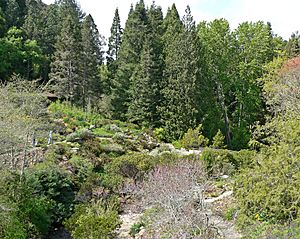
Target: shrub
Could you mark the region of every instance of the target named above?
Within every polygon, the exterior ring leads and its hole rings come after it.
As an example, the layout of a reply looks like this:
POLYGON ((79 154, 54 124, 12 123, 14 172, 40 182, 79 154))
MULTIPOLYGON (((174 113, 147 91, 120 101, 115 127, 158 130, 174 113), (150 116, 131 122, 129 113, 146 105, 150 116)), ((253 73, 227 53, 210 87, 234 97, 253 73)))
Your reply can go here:
POLYGON ((153 168, 157 162, 157 158, 155 158, 149 155, 145 154, 137 153, 133 153, 135 154, 125 155, 114 159, 111 163, 106 166, 106 171, 111 174, 117 175, 121 175, 121 176, 133 179, 137 179, 137 178, 153 168))
POLYGON ((240 214, 244 215, 248 218, 255 220, 271 222, 288 222, 299 217, 299 211, 300 207, 299 196, 300 174, 299 170, 300 166, 300 157, 298 149, 291 150, 290 145, 285 145, 271 147, 265 154, 257 155, 261 158, 254 167, 242 170, 240 175, 237 178, 235 186, 235 194, 240 206, 240 214))
POLYGON ((73 190, 73 184, 67 171, 63 170, 53 163, 49 162, 44 162, 27 171, 26 176, 26 182, 34 191, 38 195, 47 197, 50 200, 54 202, 52 213, 55 222, 61 222, 65 217, 69 216, 75 196, 73 190))
POLYGON ((74 156, 68 161, 72 168, 73 174, 75 178, 75 180, 74 181, 79 184, 83 183, 88 176, 93 172, 93 164, 87 160, 82 158, 78 156, 74 156))
POLYGON ((89 239, 104 239, 115 238, 114 234, 116 229, 120 225, 120 221, 118 216, 118 212, 109 206, 104 206, 102 200, 94 203, 88 204, 84 204, 78 205, 75 209, 74 214, 64 223, 66 227, 71 233, 72 237, 75 239, 80 239, 84 238, 89 239))
POLYGON ((200 125, 195 129, 189 129, 184 135, 180 142, 182 146, 183 147, 187 149, 192 149, 202 147, 204 147, 208 145, 209 141, 206 137, 202 135, 202 125, 200 125))
POLYGON ((144 208, 152 208, 143 215, 142 220, 145 226, 147 238, 215 238, 216 235, 209 235, 211 226, 208 222, 204 213, 200 213, 203 208, 204 193, 206 186, 206 173, 200 161, 183 160, 179 160, 173 164, 157 166, 154 170, 150 172, 138 190, 137 195, 140 198, 144 208))
POLYGON ((101 151, 102 151, 108 154, 113 154, 113 156, 119 156, 125 153, 125 150, 121 145, 113 143, 109 143, 111 144, 101 144, 100 147, 101 151))
POLYGON ((219 129, 217 133, 213 138, 213 141, 211 147, 216 149, 220 149, 225 148, 225 137, 219 129))
POLYGON ((229 150, 218 150, 207 148, 205 149, 204 149, 200 158, 202 160, 203 160, 210 175, 213 176, 219 176, 225 174, 229 174, 227 175, 233 174, 238 165, 237 164, 233 155, 229 150))
POLYGON ((242 150, 233 153, 234 161, 237 167, 242 168, 252 167, 255 166, 256 161, 257 157, 258 156, 256 151, 252 150, 242 150))

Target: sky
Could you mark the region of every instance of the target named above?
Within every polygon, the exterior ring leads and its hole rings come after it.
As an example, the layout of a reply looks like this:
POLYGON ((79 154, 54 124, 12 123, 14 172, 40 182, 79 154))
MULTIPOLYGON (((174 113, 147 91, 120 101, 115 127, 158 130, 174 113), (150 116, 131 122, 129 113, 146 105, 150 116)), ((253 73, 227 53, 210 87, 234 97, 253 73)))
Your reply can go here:
MULTIPOLYGON (((224 18, 228 20, 232 29, 235 29, 239 23, 246 21, 254 21, 262 20, 266 22, 271 22, 273 31, 277 34, 285 39, 288 39, 292 33, 298 30, 300 31, 300 16, 299 12, 300 6, 300 0, 217 0, 156 0, 155 4, 161 6, 165 14, 168 7, 175 3, 181 17, 183 16, 186 6, 189 5, 195 20, 197 23, 204 20, 207 21, 211 21, 217 18, 224 18)), ((108 38, 110 34, 110 30, 115 10, 118 6, 121 19, 122 26, 124 26, 126 21, 131 3, 135 4, 138 0, 110 0, 106 1, 102 0, 77 0, 84 12, 92 15, 96 23, 101 34, 108 38)), ((145 4, 149 6, 154 0, 145 0, 145 4)), ((49 4, 54 2, 54 0, 42 0, 46 3, 49 4)))

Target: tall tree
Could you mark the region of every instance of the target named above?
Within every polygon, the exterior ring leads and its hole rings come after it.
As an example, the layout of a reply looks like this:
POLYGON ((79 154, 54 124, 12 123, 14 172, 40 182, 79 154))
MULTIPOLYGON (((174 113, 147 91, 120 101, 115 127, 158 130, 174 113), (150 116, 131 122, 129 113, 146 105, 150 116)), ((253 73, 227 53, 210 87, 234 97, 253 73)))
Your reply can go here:
MULTIPOLYGON (((172 42, 168 42, 165 52, 165 68, 164 75, 166 83, 162 91, 164 97, 164 101, 161 110, 163 124, 165 128, 166 138, 168 140, 175 140, 182 136, 188 129, 196 126, 198 112, 197 108, 198 102, 198 81, 200 76, 199 61, 199 46, 198 44, 195 23, 191 14, 189 6, 187 7, 186 14, 183 19, 183 31, 176 36, 176 31, 174 32, 176 37, 172 36, 173 40, 172 42)), ((180 20, 175 18, 175 24, 170 23, 169 27, 173 28, 176 23, 180 26, 180 20)), ((174 4, 170 14, 177 16, 174 4)), ((169 32, 168 28, 165 32, 169 32)))
POLYGON ((288 56, 290 57, 294 57, 300 55, 300 36, 299 32, 296 32, 292 34, 286 46, 286 51, 288 56))
POLYGON ((49 80, 48 85, 54 83, 53 89, 60 97, 64 97, 72 102, 76 102, 80 96, 79 87, 81 78, 80 75, 80 58, 81 54, 80 49, 80 34, 79 19, 74 20, 74 16, 67 14, 62 24, 62 28, 59 36, 58 37, 57 42, 55 46, 56 50, 54 56, 54 60, 51 65, 50 82, 49 80))
POLYGON ((140 60, 141 50, 142 52, 144 40, 146 35, 147 17, 144 1, 140 0, 136 5, 134 10, 131 8, 126 24, 123 35, 122 42, 119 54, 118 67, 115 79, 114 80, 112 94, 113 100, 112 102, 115 113, 116 111, 115 117, 120 118, 125 118, 128 106, 129 96, 130 79, 134 72, 136 67, 140 60))
POLYGON ((131 121, 149 126, 158 126, 160 117, 159 114, 158 109, 161 102, 160 89, 163 68, 162 49, 162 44, 161 40, 163 16, 161 8, 157 6, 153 3, 147 13, 148 15, 148 24, 147 29, 148 29, 140 61, 131 79, 130 94, 130 100, 128 112, 128 117, 131 121))
POLYGON ((100 97, 101 89, 99 76, 98 71, 99 66, 103 63, 103 52, 102 50, 103 40, 100 35, 96 25, 91 15, 88 15, 83 21, 81 33, 82 37, 82 76, 83 78, 81 86, 82 88, 82 103, 83 107, 91 106, 96 99, 100 97))
POLYGON ((198 33, 203 49, 202 53, 205 60, 205 80, 202 80, 200 89, 203 100, 201 104, 205 115, 204 122, 204 131, 209 132, 208 135, 211 139, 217 132, 219 128, 225 133, 227 145, 231 145, 232 136, 231 129, 232 131, 230 112, 231 99, 233 98, 234 81, 237 73, 235 65, 237 64, 237 51, 234 37, 231 32, 228 21, 224 19, 217 19, 209 23, 201 22, 198 27, 198 33))
POLYGON ((115 71, 116 66, 113 66, 113 62, 117 60, 119 57, 119 53, 122 40, 123 29, 121 27, 121 23, 118 8, 115 10, 115 14, 114 16, 112 25, 110 30, 111 32, 108 43, 108 48, 106 60, 107 60, 107 64, 111 70, 115 71))
POLYGON ((264 72, 262 66, 271 61, 275 55, 273 36, 270 24, 266 24, 260 21, 255 23, 249 23, 247 22, 240 24, 234 34, 236 35, 239 56, 238 73, 238 77, 235 83, 236 90, 235 95, 236 101, 237 103, 235 109, 233 109, 233 120, 236 126, 233 133, 234 139, 233 145, 243 145, 247 148, 247 143, 250 139, 249 126, 255 122, 263 118, 264 110, 264 103, 262 95, 262 87, 257 79, 262 77, 264 72))

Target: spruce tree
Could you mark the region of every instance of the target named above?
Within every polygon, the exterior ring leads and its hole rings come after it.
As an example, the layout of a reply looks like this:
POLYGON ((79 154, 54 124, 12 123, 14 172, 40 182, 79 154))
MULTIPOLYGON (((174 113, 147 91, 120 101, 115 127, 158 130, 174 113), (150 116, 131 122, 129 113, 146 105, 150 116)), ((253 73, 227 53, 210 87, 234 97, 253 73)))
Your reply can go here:
POLYGON ((115 10, 115 14, 114 16, 112 25, 110 31, 111 29, 111 34, 109 38, 108 45, 107 58, 106 56, 107 64, 112 72, 116 70, 114 64, 113 64, 119 57, 119 53, 122 40, 123 29, 121 27, 121 23, 118 8, 115 10))
POLYGON ((82 102, 83 107, 91 106, 96 100, 96 99, 100 97, 101 89, 99 76, 98 71, 99 66, 103 63, 103 53, 102 49, 103 41, 91 15, 88 15, 84 20, 82 26, 82 58, 81 56, 82 64, 82 77, 83 77, 81 85, 82 89, 82 102))
POLYGON ((113 99, 112 102, 116 118, 125 118, 128 106, 129 98, 130 79, 134 72, 136 67, 140 60, 140 57, 146 33, 147 17, 144 1, 140 0, 136 5, 134 10, 131 8, 126 24, 123 35, 122 42, 119 54, 118 65, 116 76, 113 83, 112 96, 113 99))
POLYGON ((74 20, 74 15, 68 14, 63 21, 60 35, 58 37, 57 42, 55 46, 56 50, 54 56, 54 60, 51 65, 50 82, 47 84, 54 83, 54 87, 53 88, 54 92, 58 94, 58 96, 63 97, 72 102, 76 102, 80 96, 80 91, 78 86, 81 84, 80 69, 80 37, 79 19, 74 20))
MULTIPOLYGON (((185 16, 183 19, 183 31, 175 36, 170 34, 170 28, 173 28, 175 24, 179 26, 181 25, 178 18, 172 18, 177 21, 173 23, 168 19, 168 28, 166 29, 167 37, 174 40, 171 42, 167 42, 165 52, 165 67, 164 76, 166 83, 162 91, 164 97, 164 101, 161 110, 162 120, 165 130, 165 135, 167 140, 171 141, 179 138, 190 128, 194 128, 197 122, 198 92, 198 81, 200 76, 199 63, 199 47, 197 39, 195 24, 191 15, 189 7, 187 7, 185 16)), ((177 16, 174 5, 170 12, 171 16, 177 16)))
POLYGON ((133 122, 155 127, 159 125, 160 116, 158 111, 161 101, 160 89, 163 69, 162 48, 162 40, 161 42, 163 16, 161 8, 157 6, 153 3, 147 13, 148 17, 147 33, 142 53, 140 62, 133 75, 131 78, 130 96, 130 100, 128 112, 128 118, 133 122))

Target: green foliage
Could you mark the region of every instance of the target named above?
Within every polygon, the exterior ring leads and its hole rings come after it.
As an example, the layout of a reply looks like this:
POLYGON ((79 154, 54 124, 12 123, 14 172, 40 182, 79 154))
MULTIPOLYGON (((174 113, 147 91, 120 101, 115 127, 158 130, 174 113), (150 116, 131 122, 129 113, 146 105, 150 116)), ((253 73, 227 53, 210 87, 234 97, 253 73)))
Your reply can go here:
POLYGON ((225 147, 225 138, 221 131, 222 130, 218 130, 217 134, 213 137, 213 141, 211 147, 217 149, 221 149, 225 147))
POLYGON ((113 159, 111 163, 106 166, 106 170, 109 174, 116 175, 120 175, 127 178, 136 179, 153 168, 157 163, 158 159, 149 155, 145 154, 137 153, 135 153, 130 155, 130 154, 126 155, 113 159))
POLYGON ((206 137, 202 135, 202 125, 199 125, 197 128, 193 129, 188 129, 188 130, 184 135, 180 141, 181 146, 187 149, 192 149, 201 147, 205 147, 208 145, 209 141, 206 137))
POLYGON ((116 211, 110 206, 106 206, 100 201, 94 203, 88 204, 83 204, 76 206, 74 213, 68 220, 66 220, 65 224, 67 228, 71 233, 74 239, 79 239, 83 238, 92 239, 104 239, 114 238, 114 233, 116 229, 120 224, 120 222, 117 211, 116 211))
POLYGON ((38 165, 35 168, 28 170, 26 177, 27 182, 39 195, 47 197, 50 200, 54 202, 53 208, 51 212, 54 221, 60 222, 66 217, 70 215, 71 210, 74 199, 73 184, 68 173, 55 164, 51 162, 47 163, 46 162, 38 165))
POLYGON ((72 168, 73 174, 75 178, 73 181, 76 183, 81 184, 85 181, 88 176, 93 172, 93 168, 94 168, 93 164, 86 159, 84 159, 78 156, 74 156, 68 161, 72 168))
POLYGON ((232 153, 228 150, 218 150, 207 148, 202 152, 200 159, 203 160, 210 175, 216 176, 220 176, 224 174, 230 175, 234 173, 236 168, 237 168, 237 164, 235 159, 232 153))
POLYGON ((273 146, 267 151, 265 155, 261 155, 262 159, 260 160, 259 164, 251 168, 243 170, 236 180, 235 191, 240 207, 241 213, 254 220, 259 220, 273 222, 285 222, 298 217, 299 215, 299 206, 298 195, 300 175, 299 174, 299 150, 295 149, 291 149, 289 145, 283 145, 279 146, 273 146))
POLYGON ((143 227, 145 226, 143 222, 139 222, 141 223, 136 223, 131 226, 129 234, 133 237, 135 237, 135 235, 136 235, 141 231, 142 227, 143 227))
POLYGON ((55 102, 57 103, 52 103, 49 107, 49 111, 52 113, 53 117, 62 118, 63 118, 69 128, 85 128, 90 126, 91 125, 96 125, 103 120, 103 117, 99 114, 88 112, 83 111, 83 110, 73 106, 68 103, 63 103, 55 102))

